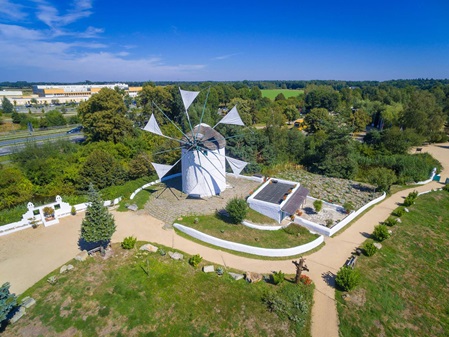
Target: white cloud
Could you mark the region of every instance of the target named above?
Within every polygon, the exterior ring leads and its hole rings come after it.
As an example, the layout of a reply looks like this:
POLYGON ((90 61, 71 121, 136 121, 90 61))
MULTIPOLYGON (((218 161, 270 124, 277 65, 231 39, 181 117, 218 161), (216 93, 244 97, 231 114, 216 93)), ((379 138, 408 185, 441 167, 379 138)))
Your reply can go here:
POLYGON ((47 2, 42 0, 37 0, 38 9, 37 18, 43 22, 49 27, 54 28, 63 27, 80 19, 88 17, 93 13, 89 10, 92 8, 92 1, 88 0, 78 0, 74 1, 71 9, 67 11, 67 13, 63 15, 60 15, 58 9, 47 2))
POLYGON ((44 32, 38 30, 30 29, 15 25, 0 24, 0 33, 4 40, 11 40, 11 42, 18 41, 26 41, 41 40, 45 38, 46 36, 44 32))
POLYGON ((8 19, 15 20, 22 20, 27 17, 27 13, 23 10, 23 6, 12 2, 8 0, 0 0, 0 17, 4 17, 8 19))
POLYGON ((240 54, 241 53, 235 53, 231 54, 223 55, 212 58, 214 60, 222 60, 230 58, 234 56, 236 56, 240 54))

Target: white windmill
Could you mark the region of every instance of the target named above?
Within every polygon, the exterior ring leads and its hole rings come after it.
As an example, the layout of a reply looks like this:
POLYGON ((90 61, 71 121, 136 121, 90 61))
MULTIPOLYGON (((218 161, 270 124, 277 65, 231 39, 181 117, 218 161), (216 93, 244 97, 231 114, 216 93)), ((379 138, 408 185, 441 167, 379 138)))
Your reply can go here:
POLYGON ((226 184, 225 159, 227 160, 234 174, 238 176, 247 164, 246 162, 225 156, 226 139, 214 128, 219 124, 223 124, 244 125, 235 107, 213 127, 203 123, 204 109, 198 125, 192 127, 188 111, 189 107, 200 92, 188 91, 179 89, 185 109, 185 113, 190 127, 190 131, 185 133, 169 118, 160 110, 164 115, 183 135, 182 139, 177 139, 164 135, 161 131, 153 113, 143 130, 177 141, 181 144, 182 152, 181 157, 175 164, 171 165, 152 163, 160 179, 166 175, 175 165, 181 161, 182 173, 182 190, 185 194, 196 197, 208 197, 220 194, 226 189, 226 184))

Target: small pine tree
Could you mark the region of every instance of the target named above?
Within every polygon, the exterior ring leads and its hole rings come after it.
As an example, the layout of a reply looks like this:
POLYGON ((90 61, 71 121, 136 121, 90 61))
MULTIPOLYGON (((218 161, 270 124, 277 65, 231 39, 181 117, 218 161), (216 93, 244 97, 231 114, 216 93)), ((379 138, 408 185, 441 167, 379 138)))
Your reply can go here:
POLYGON ((10 282, 5 282, 0 288, 0 323, 4 321, 7 317, 10 311, 15 307, 17 303, 17 299, 15 295, 16 294, 11 294, 9 290, 10 286, 10 282))
POLYGON ((81 239, 89 243, 98 243, 105 247, 110 241, 113 234, 116 230, 115 221, 113 217, 109 212, 106 206, 103 206, 103 201, 99 193, 95 189, 92 184, 90 184, 88 193, 90 206, 89 204, 84 218, 81 225, 81 239))
POLYGON ((321 211, 323 204, 322 200, 315 200, 313 204, 314 208, 317 214, 318 213, 321 211))

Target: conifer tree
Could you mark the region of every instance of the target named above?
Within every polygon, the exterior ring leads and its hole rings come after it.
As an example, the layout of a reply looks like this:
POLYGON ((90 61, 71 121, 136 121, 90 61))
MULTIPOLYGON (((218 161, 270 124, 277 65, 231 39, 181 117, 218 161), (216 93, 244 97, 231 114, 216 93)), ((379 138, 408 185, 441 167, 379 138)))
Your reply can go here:
POLYGON ((114 217, 109 212, 106 206, 103 206, 103 200, 98 192, 90 183, 88 192, 90 205, 88 207, 84 218, 81 225, 81 238, 88 243, 99 243, 101 246, 106 247, 116 229, 114 217))
POLYGON ((11 294, 9 290, 10 286, 10 282, 5 282, 0 288, 0 323, 4 321, 9 313, 14 307, 17 303, 17 299, 15 295, 16 294, 11 294))

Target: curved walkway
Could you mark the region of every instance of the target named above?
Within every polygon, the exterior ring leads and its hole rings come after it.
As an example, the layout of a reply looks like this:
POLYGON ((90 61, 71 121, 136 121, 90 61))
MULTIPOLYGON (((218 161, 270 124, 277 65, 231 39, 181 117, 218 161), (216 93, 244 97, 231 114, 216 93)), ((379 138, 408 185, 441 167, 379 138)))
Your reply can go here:
MULTIPOLYGON (((60 224, 51 227, 26 230, 0 237, 0 283, 10 281, 12 292, 21 293, 40 279, 72 258, 78 253, 77 241, 83 214, 61 219, 60 224)), ((342 233, 335 237, 326 239, 326 244, 321 250, 308 256, 307 263, 310 270, 309 275, 317 285, 314 295, 315 303, 312 310, 312 337, 338 337, 338 318, 334 299, 333 276, 344 263, 353 250, 366 239, 366 234, 372 232, 374 226, 386 219, 391 212, 411 190, 425 191, 441 187, 439 183, 433 182, 426 185, 399 192, 374 207, 357 220, 342 233)), ((124 237, 132 235, 139 239, 155 242, 184 251, 189 254, 199 254, 209 261, 242 270, 264 273, 281 270, 294 275, 295 268, 291 261, 265 261, 241 257, 225 252, 200 245, 177 235, 173 230, 163 230, 163 222, 141 212, 131 213, 114 212, 117 230, 111 241, 122 241, 124 237)), ((449 143, 430 146, 423 149, 438 158, 445 168, 442 174, 442 180, 449 176, 449 143)))

